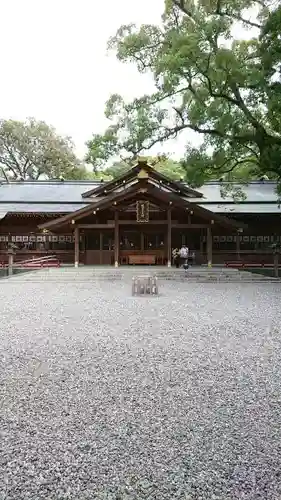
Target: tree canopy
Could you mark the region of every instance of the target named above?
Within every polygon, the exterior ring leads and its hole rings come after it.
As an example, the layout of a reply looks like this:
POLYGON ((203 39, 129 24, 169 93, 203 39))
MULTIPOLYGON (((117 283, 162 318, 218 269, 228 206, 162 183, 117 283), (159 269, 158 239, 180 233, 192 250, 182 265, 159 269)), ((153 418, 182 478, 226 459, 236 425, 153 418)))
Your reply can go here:
POLYGON ((24 122, 12 120, 2 120, 0 123, 0 162, 1 174, 8 179, 21 180, 45 178, 45 179, 62 177, 66 179, 79 179, 88 178, 88 173, 85 167, 81 165, 75 154, 72 142, 68 137, 63 137, 59 136, 53 127, 48 126, 45 122, 29 119, 24 122))
POLYGON ((281 7, 267 0, 166 0, 162 25, 121 26, 115 37, 109 41, 109 48, 115 51, 119 60, 125 63, 135 63, 140 73, 149 72, 154 78, 155 92, 127 102, 119 95, 112 95, 106 104, 105 115, 112 122, 103 135, 94 135, 88 143, 87 161, 97 169, 114 156, 121 154, 134 156, 181 134, 186 134, 186 151, 181 163, 188 177, 196 185, 202 184, 207 177, 224 175, 235 178, 236 173, 254 177, 264 175, 281 180, 281 136, 280 29, 281 7), (250 30, 251 37, 247 40, 233 36, 235 25, 237 30, 242 27, 250 30), (197 149, 189 143, 189 133, 192 129, 203 141, 197 149))
MULTIPOLYGON (((178 180, 185 177, 185 172, 180 163, 164 156, 158 157, 148 157, 148 162, 157 170, 171 179, 178 180)), ((104 174, 108 177, 112 178, 116 178, 120 176, 126 172, 134 165, 134 160, 130 161, 126 161, 114 162, 111 166, 106 168, 102 170, 102 174, 104 174)))

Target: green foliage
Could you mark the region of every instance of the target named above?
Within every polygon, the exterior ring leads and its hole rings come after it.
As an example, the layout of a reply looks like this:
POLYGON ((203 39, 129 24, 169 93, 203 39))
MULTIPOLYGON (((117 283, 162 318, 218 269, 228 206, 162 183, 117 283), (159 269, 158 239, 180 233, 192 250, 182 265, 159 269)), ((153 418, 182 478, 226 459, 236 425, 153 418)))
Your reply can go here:
POLYGON ((268 79, 274 76, 276 72, 280 81, 281 71, 281 5, 279 4, 274 10, 270 11, 266 18, 261 31, 260 38, 260 52, 265 73, 268 79))
POLYGON ((109 167, 106 168, 101 172, 110 178, 111 179, 117 178, 121 176, 127 172, 130 168, 130 166, 128 163, 122 162, 115 162, 109 167))
POLYGON ((87 161, 97 168, 117 154, 133 157, 182 133, 186 138, 186 153, 182 163, 187 178, 197 185, 210 178, 224 175, 229 179, 255 177, 264 174, 278 180, 281 176, 280 83, 273 85, 270 79, 278 62, 280 47, 280 13, 269 9, 269 0, 167 0, 162 26, 144 25, 137 29, 134 25, 122 26, 109 44, 109 48, 115 50, 118 59, 125 63, 135 63, 140 72, 153 74, 156 92, 126 103, 120 95, 113 95, 106 105, 106 116, 112 123, 104 135, 95 135, 88 144, 89 151, 87 161), (249 28, 254 28, 258 34, 247 41, 234 39, 232 35, 233 25, 238 22, 249 28), (201 147, 196 150, 188 143, 190 129, 203 139, 201 147), (253 21, 253 11, 247 12, 252 7, 259 13, 253 21), (272 54, 268 56, 269 46, 272 54))
POLYGON ((68 175, 62 176, 65 180, 99 180, 102 178, 105 180, 109 180, 109 177, 105 175, 102 175, 102 172, 98 172, 96 173, 87 168, 83 165, 74 168, 70 171, 66 173, 68 175))
POLYGON ((70 139, 66 137, 62 137, 57 134, 54 128, 49 126, 44 122, 30 119, 25 122, 10 120, 2 120, 0 123, 0 165, 2 173, 7 179, 24 179, 55 178, 62 177, 66 179, 80 179, 87 175, 87 171, 85 167, 81 166, 74 152, 74 148, 70 139))
MULTIPOLYGON (((148 162, 153 168, 169 178, 174 180, 178 180, 185 177, 185 172, 180 163, 172 160, 166 157, 162 156, 163 157, 148 157, 148 162)), ((122 161, 124 162, 115 162, 109 167, 100 172, 111 178, 116 178, 126 173, 134 164, 133 160, 128 162, 122 161)))
MULTIPOLYGON (((266 81, 267 103, 269 121, 273 129, 281 134, 281 4, 275 10, 271 11, 261 31, 260 40, 260 52, 262 64, 265 74, 266 81)), ((277 155, 279 154, 279 150, 277 148, 277 155)))

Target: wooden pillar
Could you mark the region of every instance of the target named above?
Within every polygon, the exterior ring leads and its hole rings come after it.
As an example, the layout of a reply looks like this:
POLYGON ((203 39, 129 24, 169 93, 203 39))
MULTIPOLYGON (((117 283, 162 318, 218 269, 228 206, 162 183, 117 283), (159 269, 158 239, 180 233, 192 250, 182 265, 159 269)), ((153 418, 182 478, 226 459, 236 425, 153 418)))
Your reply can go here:
POLYGON ((207 261, 208 267, 212 267, 212 232, 211 227, 208 227, 207 230, 207 261))
POLYGON ((115 212, 115 220, 114 239, 114 263, 115 267, 118 267, 119 265, 119 215, 117 209, 115 212))
POLYGON ((75 267, 79 267, 79 245, 80 241, 79 227, 75 227, 74 232, 74 261, 75 267))
POLYGON ((84 231, 82 230, 80 231, 79 229, 79 236, 80 244, 79 246, 80 252, 85 252, 85 242, 84 231))
POLYGON ((14 253, 13 249, 9 249, 8 252, 8 276, 12 276, 13 274, 13 269, 14 257, 14 253))
POLYGON ((144 234, 145 233, 141 232, 141 250, 143 253, 144 249, 144 234))
POLYGON ((241 233, 237 232, 236 239, 236 252, 237 260, 240 260, 240 234, 241 233))
POLYGON ((202 230, 200 230, 200 254, 202 260, 203 257, 204 249, 203 234, 202 230))
POLYGON ((99 260, 101 266, 103 263, 103 233, 104 232, 100 231, 99 236, 99 260))
POLYGON ((171 245, 172 247, 171 234, 171 225, 172 227, 171 221, 172 223, 171 214, 171 208, 168 208, 167 213, 167 266, 170 267, 171 267, 172 254, 172 250, 171 245))
POLYGON ((277 278, 279 277, 279 257, 278 252, 279 251, 275 250, 274 257, 274 277, 277 278))

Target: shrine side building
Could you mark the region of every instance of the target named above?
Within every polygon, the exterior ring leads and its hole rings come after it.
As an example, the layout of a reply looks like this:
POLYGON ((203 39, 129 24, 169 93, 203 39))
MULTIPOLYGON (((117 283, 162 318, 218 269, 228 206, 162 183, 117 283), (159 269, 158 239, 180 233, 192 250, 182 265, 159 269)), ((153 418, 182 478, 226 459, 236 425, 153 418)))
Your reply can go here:
POLYGON ((227 261, 243 260, 247 262, 272 263, 272 244, 281 241, 280 216, 281 212, 276 191, 276 183, 269 181, 254 181, 242 187, 244 198, 235 202, 232 196, 222 197, 223 182, 210 182, 195 190, 183 183, 172 181, 155 170, 144 160, 139 160, 135 167, 119 178, 108 182, 76 181, 17 181, 8 183, 2 180, 0 184, 0 262, 8 262, 8 249, 12 244, 16 250, 16 261, 48 255, 56 255, 62 263, 73 263, 77 265, 111 265, 115 266, 139 264, 172 265, 172 249, 186 244, 195 255, 197 264, 223 264, 227 261))

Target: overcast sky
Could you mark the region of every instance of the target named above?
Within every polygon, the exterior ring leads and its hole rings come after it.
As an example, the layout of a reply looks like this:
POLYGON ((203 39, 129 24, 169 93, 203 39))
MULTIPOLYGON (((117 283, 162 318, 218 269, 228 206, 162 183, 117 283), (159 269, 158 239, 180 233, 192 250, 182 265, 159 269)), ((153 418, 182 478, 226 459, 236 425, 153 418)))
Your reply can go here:
MULTIPOLYGON (((0 117, 5 118, 24 119, 28 117, 35 117, 55 126, 59 133, 70 135, 76 144, 78 155, 83 156, 85 149, 84 142, 90 138, 92 133, 102 132, 106 126, 104 115, 104 104, 112 92, 120 93, 127 99, 151 91, 152 81, 147 77, 139 75, 135 68, 117 62, 114 56, 106 55, 106 44, 109 37, 114 34, 120 25, 130 23, 159 23, 163 10, 164 0, 8 0, 1 0, 1 28, 0 32, 1 54, 1 72, 0 117)), ((173 147, 177 156, 183 152, 183 141, 173 147)))
POLYGON ((93 132, 102 132, 106 124, 104 117, 104 104, 111 93, 121 93, 126 99, 147 91, 151 88, 150 79, 139 76, 135 69, 118 63, 114 57, 106 55, 106 44, 109 37, 114 34, 121 24, 151 22, 159 22, 163 7, 163 0, 33 0, 1 0, 1 28, 0 32, 1 66, 0 116, 6 118, 24 119, 30 116, 41 119, 55 126, 60 133, 71 135, 81 156, 84 151, 84 144, 93 132))

